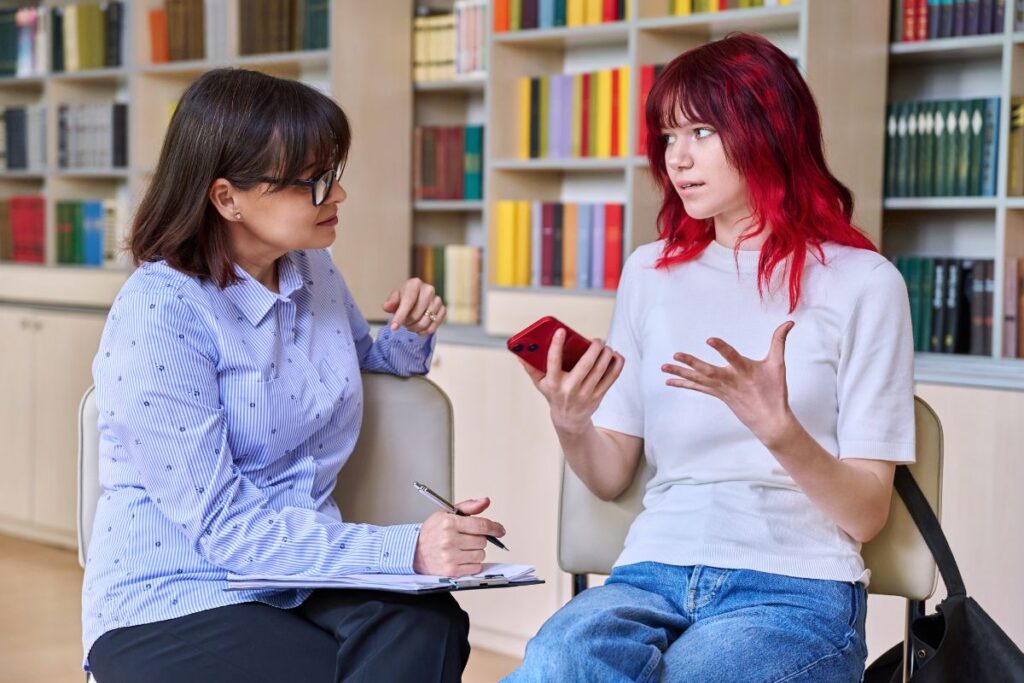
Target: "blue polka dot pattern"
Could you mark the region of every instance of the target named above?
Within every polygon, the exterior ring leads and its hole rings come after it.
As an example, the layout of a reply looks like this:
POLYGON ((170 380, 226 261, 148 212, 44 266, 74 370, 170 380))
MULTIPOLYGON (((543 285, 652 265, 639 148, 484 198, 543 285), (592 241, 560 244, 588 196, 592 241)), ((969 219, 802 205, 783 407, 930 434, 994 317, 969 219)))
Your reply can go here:
POLYGON ((427 372, 435 340, 401 330, 374 338, 327 251, 293 252, 279 260, 279 292, 274 293, 238 270, 243 280, 222 290, 213 283, 179 273, 162 262, 149 263, 131 275, 113 305, 93 367, 101 437, 100 481, 106 492, 97 510, 94 528, 108 531, 91 537, 83 594, 83 644, 86 653, 103 632, 129 624, 143 624, 252 600, 287 608, 302 603, 309 591, 223 591, 227 573, 282 574, 309 572, 337 575, 356 572, 410 573, 419 524, 380 528, 343 522, 331 496, 338 473, 351 453, 361 424, 362 388, 359 370, 407 375, 427 372))

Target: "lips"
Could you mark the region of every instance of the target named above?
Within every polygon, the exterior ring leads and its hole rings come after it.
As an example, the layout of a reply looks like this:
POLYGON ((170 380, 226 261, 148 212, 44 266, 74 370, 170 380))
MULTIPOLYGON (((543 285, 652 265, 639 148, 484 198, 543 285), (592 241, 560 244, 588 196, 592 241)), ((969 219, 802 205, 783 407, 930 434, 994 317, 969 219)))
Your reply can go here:
POLYGON ((337 222, 337 216, 336 214, 325 220, 317 223, 317 225, 326 226, 335 225, 337 222))
POLYGON ((705 184, 699 182, 684 181, 686 182, 677 182, 676 185, 679 189, 690 189, 703 186, 705 184))

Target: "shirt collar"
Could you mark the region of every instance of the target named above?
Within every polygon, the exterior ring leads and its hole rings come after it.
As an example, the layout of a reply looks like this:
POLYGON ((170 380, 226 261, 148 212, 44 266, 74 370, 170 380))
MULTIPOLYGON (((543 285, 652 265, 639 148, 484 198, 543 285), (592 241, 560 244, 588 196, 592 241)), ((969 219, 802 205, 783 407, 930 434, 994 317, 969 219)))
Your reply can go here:
POLYGON ((278 281, 279 293, 274 293, 253 278, 236 263, 234 267, 239 280, 223 290, 224 294, 253 326, 258 325, 278 300, 286 300, 299 289, 305 287, 305 282, 291 252, 287 252, 278 261, 278 281))

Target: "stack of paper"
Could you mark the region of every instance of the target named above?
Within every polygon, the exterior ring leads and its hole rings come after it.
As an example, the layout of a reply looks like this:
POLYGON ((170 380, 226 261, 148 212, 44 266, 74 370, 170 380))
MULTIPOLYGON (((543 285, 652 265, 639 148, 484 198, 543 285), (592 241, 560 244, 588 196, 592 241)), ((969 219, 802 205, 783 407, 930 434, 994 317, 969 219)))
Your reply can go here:
POLYGON ((405 575, 383 574, 355 574, 337 577, 308 575, 243 575, 229 574, 227 590, 325 588, 377 590, 404 592, 425 592, 513 586, 543 583, 534 575, 534 566, 518 564, 485 563, 480 573, 455 578, 420 574, 405 575))

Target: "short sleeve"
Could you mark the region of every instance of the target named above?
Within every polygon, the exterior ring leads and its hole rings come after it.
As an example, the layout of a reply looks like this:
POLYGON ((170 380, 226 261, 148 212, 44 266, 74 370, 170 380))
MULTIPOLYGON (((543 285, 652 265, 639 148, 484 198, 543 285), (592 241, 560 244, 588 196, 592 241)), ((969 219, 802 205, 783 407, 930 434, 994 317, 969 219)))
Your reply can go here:
POLYGON ((592 419, 595 426, 633 436, 643 437, 644 415, 641 384, 642 352, 639 333, 640 323, 640 261, 638 254, 634 252, 625 264, 617 293, 607 345, 624 357, 624 366, 621 374, 607 392, 592 419))
POLYGON ((908 293, 902 277, 892 264, 885 260, 868 274, 866 284, 856 300, 842 338, 837 378, 838 430, 839 458, 857 458, 907 462, 915 461, 915 440, 913 382, 913 345, 908 293))

